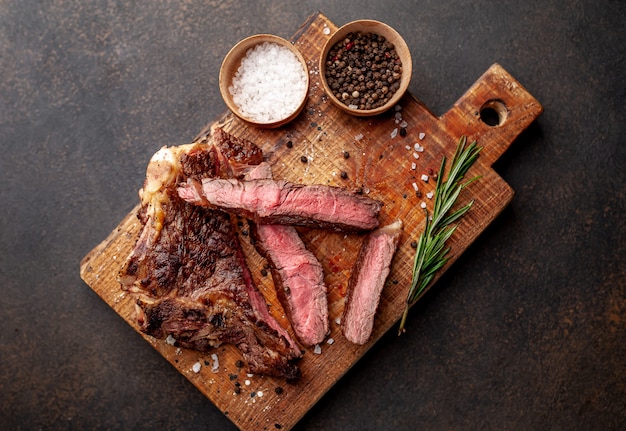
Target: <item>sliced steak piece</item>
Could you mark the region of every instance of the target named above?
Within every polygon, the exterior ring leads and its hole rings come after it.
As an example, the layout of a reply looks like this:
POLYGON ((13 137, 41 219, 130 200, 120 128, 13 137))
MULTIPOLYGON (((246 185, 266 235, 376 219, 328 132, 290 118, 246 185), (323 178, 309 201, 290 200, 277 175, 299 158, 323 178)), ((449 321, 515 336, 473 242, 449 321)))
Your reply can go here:
MULTIPOLYGON (((311 346, 321 343, 329 332, 327 293, 322 266, 315 256, 306 248, 294 226, 269 224, 253 224, 251 232, 255 240, 255 245, 259 251, 268 261, 277 295, 289 319, 297 337, 304 345, 311 346)), ((263 163, 247 174, 246 179, 272 178, 271 169, 267 163, 263 163)))
POLYGON ((389 273, 392 259, 397 247, 403 224, 399 220, 391 224, 373 231, 365 238, 356 260, 348 286, 348 294, 341 322, 342 333, 348 340, 356 344, 366 344, 372 332, 374 319, 384 284, 389 273))
MULTIPOLYGON (((303 354, 297 344, 270 314, 265 300, 253 283, 230 215, 222 211, 192 205, 179 198, 176 190, 178 182, 201 176, 228 175, 232 170, 226 163, 225 150, 228 146, 223 134, 218 144, 212 141, 205 145, 193 144, 162 149, 155 154, 148 165, 145 184, 140 192, 141 202, 139 217, 143 227, 138 240, 119 275, 122 288, 130 292, 136 300, 138 325, 142 331, 155 337, 164 338, 170 335, 183 347, 204 351, 224 343, 234 343, 242 353, 251 373, 270 375, 295 380, 301 375, 296 361, 303 354)), ((256 150, 244 154, 238 153, 237 163, 243 166, 259 161, 256 150)))
POLYGON ((382 203, 368 197, 337 187, 322 185, 305 185, 270 179, 249 180, 204 178, 201 182, 192 178, 178 188, 179 196, 189 202, 199 205, 223 209, 227 211, 242 215, 259 223, 268 224, 284 224, 349 231, 371 230, 379 226, 378 216, 382 203))

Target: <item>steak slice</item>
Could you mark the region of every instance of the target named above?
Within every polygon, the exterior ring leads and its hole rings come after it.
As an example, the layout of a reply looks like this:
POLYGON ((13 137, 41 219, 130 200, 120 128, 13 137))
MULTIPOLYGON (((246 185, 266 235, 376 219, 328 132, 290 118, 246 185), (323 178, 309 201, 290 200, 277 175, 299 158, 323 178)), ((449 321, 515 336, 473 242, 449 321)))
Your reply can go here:
POLYGON ((137 319, 140 329, 147 334, 159 338, 173 337, 180 346, 205 352, 224 343, 232 343, 241 351, 251 373, 269 375, 295 380, 301 375, 296 361, 303 353, 284 328, 270 315, 264 298, 253 284, 233 223, 232 216, 222 211, 192 205, 179 198, 176 189, 179 182, 201 176, 217 176, 230 175, 234 169, 226 163, 229 158, 237 156, 236 163, 241 166, 259 162, 260 150, 256 150, 247 142, 238 142, 242 151, 236 151, 231 144, 238 139, 219 131, 208 144, 193 144, 161 149, 152 158, 148 166, 144 186, 140 192, 141 204, 139 218, 143 226, 137 242, 119 274, 122 289, 129 291, 136 300, 137 319), (233 152, 226 158, 224 148, 230 148, 233 152))
MULTIPOLYGON (((315 256, 308 250, 293 226, 270 224, 252 224, 251 232, 255 240, 255 245, 260 253, 266 258, 269 263, 277 295, 289 319, 297 337, 303 345, 312 346, 321 343, 329 332, 329 325, 327 293, 322 266, 315 256)), ((253 179, 268 178, 272 177, 270 166, 266 163, 262 163, 247 174, 246 178, 253 179)))
POLYGON ((358 255, 348 285, 348 294, 341 322, 342 333, 348 340, 356 344, 366 344, 372 332, 374 319, 384 284, 389 273, 392 259, 397 247, 402 229, 402 222, 399 220, 391 224, 373 231, 365 238, 358 255))
POLYGON ((191 179, 178 188, 179 196, 189 202, 199 205, 216 208, 221 208, 227 211, 242 215, 258 223, 267 224, 285 224, 348 231, 357 231, 370 230, 378 227, 378 216, 382 203, 368 197, 337 187, 322 185, 305 185, 270 179, 242 180, 234 179, 204 178, 200 181, 191 179))

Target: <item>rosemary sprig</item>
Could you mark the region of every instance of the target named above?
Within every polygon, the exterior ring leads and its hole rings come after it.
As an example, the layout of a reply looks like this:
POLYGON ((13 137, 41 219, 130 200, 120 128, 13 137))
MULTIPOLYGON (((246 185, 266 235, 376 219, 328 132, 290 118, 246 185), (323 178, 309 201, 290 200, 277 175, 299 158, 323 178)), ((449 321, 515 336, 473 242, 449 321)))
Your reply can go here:
POLYGON ((435 198, 432 219, 425 209, 425 228, 418 241, 416 249, 411 285, 407 297, 404 312, 400 324, 398 335, 403 333, 409 309, 416 303, 421 294, 431 282, 437 273, 448 261, 448 255, 450 248, 446 247, 446 243, 456 229, 457 225, 452 225, 467 213, 473 204, 473 200, 467 204, 453 211, 452 210, 462 190, 468 185, 479 178, 478 175, 465 182, 461 182, 465 175, 476 160, 482 148, 474 141, 466 147, 466 136, 461 136, 452 160, 451 167, 446 180, 443 179, 447 159, 443 157, 438 174, 435 192, 435 198))

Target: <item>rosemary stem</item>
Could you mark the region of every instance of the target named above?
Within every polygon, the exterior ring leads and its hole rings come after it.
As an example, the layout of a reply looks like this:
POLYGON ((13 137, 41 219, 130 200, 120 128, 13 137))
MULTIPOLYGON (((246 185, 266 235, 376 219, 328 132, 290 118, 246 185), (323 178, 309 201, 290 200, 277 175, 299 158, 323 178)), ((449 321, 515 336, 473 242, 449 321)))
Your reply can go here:
POLYGON ((447 180, 443 178, 446 165, 446 157, 442 158, 435 188, 435 198, 432 219, 425 210, 425 227, 418 241, 415 254, 411 285, 405 302, 405 306, 400 323, 398 335, 404 333, 408 312, 411 307, 434 279, 436 273, 447 264, 450 248, 444 246, 456 229, 457 225, 449 226, 464 216, 470 209, 473 204, 473 200, 464 206, 451 212, 462 190, 479 177, 475 177, 465 182, 461 182, 467 172, 477 159, 481 148, 477 147, 476 140, 466 147, 466 137, 462 136, 459 141, 450 165, 447 180))

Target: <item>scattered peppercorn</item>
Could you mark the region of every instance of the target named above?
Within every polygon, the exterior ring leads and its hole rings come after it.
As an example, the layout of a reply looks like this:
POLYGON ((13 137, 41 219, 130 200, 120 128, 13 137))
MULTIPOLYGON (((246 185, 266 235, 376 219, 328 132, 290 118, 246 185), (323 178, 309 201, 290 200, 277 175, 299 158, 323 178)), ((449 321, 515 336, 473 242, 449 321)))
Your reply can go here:
POLYGON ((410 245, 413 249, 416 249, 417 247, 417 243, 416 241, 412 241, 410 245))
POLYGON ((349 159, 350 157, 350 155, 348 151, 344 151, 343 155, 344 159, 349 159))
POLYGON ((307 157, 303 155, 300 159, 302 163, 306 163, 308 162, 308 158, 307 157))
POLYGON ((399 133, 401 137, 406 137, 407 133, 407 132, 406 128, 402 127, 401 129, 400 127, 399 133))
POLYGON ((267 276, 268 274, 267 270, 266 269, 262 269, 261 271, 261 275, 263 276, 267 276))
POLYGON ((281 387, 276 387, 275 389, 275 393, 279 395, 283 393, 283 388, 281 387))
POLYGON ((348 177, 348 175, 346 171, 342 171, 340 174, 341 178, 343 179, 347 179, 348 177))
POLYGON ((368 110, 384 106, 399 88, 402 71, 402 64, 393 44, 380 35, 373 33, 356 32, 348 34, 344 40, 340 41, 331 48, 326 59, 326 70, 325 75, 328 85, 335 96, 345 104, 353 109, 368 110))
POLYGON ((287 148, 291 148, 293 147, 293 143, 290 139, 286 144, 287 148))
POLYGON ((241 360, 237 360, 235 364, 237 368, 242 368, 244 365, 243 361, 241 360))
POLYGON ((276 424, 274 425, 276 429, 281 429, 282 427, 282 425, 278 423, 274 423, 276 424))

